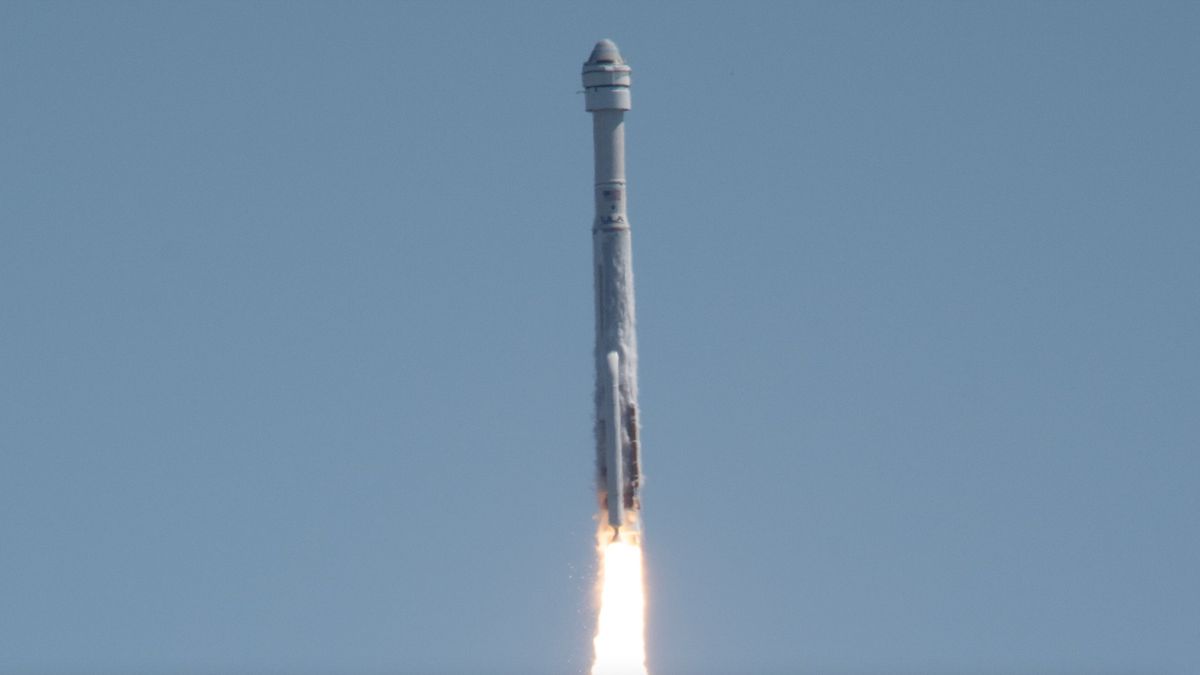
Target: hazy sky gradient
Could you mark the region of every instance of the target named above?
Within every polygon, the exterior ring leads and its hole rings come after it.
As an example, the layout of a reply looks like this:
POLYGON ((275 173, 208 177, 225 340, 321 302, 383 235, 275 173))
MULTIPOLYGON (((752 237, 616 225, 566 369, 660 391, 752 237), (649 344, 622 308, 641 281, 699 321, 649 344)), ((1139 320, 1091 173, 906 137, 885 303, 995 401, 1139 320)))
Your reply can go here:
POLYGON ((640 332, 652 673, 1198 673, 1200 661, 1200 3, 1135 3, 505 4, 499 3, 5 3, 0 13, 0 673, 580 673, 588 665, 592 619, 591 125, 579 94, 579 68, 597 38, 615 38, 635 72, 627 142, 640 332))

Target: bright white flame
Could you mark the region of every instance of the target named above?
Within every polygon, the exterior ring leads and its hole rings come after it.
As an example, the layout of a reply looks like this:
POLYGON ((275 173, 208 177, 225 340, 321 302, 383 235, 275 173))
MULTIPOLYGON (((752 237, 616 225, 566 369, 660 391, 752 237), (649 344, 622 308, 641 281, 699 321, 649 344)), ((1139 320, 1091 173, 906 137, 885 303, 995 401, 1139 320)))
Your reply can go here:
POLYGON ((596 636, 594 640, 595 658, 590 675, 647 675, 645 660, 644 620, 645 603, 642 566, 642 551, 638 544, 622 540, 601 545, 600 609, 596 636))

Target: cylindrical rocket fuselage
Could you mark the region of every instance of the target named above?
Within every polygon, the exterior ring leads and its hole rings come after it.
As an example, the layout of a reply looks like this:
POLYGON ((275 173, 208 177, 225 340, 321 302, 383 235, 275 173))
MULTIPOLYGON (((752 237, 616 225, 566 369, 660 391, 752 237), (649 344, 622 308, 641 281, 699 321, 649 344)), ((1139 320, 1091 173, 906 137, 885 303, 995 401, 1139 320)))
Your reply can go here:
POLYGON ((630 70, 611 41, 598 42, 583 70, 587 110, 593 114, 595 174, 595 217, 593 228, 596 340, 595 344, 596 394, 597 487, 609 524, 615 529, 636 523, 640 502, 638 492, 641 482, 637 404, 637 355, 630 227, 627 213, 624 138, 624 112, 630 109, 630 70))

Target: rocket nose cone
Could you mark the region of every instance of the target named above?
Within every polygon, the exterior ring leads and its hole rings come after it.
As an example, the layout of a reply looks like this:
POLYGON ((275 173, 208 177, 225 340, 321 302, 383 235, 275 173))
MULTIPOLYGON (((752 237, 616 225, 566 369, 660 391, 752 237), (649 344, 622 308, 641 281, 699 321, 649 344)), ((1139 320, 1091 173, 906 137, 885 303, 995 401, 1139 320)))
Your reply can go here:
POLYGON ((593 50, 587 63, 592 64, 623 64, 624 62, 615 43, 612 40, 604 39, 597 42, 593 50))

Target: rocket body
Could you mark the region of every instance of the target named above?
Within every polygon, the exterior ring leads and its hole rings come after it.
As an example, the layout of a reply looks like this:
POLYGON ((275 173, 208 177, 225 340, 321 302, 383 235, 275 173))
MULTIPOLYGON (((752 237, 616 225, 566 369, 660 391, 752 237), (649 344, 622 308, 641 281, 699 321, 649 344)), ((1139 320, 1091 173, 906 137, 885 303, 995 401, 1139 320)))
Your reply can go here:
POLYGON ((627 213, 624 140, 624 112, 630 109, 630 70, 611 41, 599 41, 582 70, 587 109, 593 116, 595 176, 595 218, 592 226, 595 300, 595 325, 597 489, 602 509, 615 535, 622 529, 638 532, 641 481, 637 392, 637 353, 630 225, 627 213))

